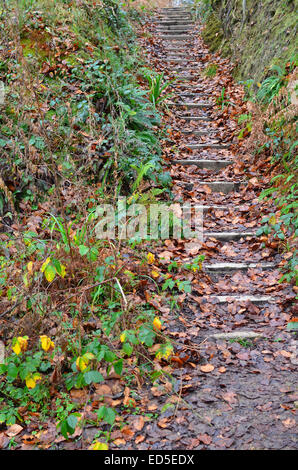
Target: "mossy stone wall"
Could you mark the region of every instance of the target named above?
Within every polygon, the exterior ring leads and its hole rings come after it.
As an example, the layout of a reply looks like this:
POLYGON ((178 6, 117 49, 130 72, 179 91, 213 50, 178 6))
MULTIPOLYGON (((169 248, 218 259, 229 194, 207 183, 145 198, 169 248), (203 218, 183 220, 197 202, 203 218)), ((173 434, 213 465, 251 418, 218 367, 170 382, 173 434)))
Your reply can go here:
POLYGON ((284 65, 288 60, 292 59, 297 51, 297 0, 212 0, 213 11, 208 18, 203 34, 205 40, 212 52, 220 51, 223 56, 230 56, 238 64, 234 73, 235 77, 240 80, 254 79, 258 82, 262 80, 270 67, 274 64, 284 65))

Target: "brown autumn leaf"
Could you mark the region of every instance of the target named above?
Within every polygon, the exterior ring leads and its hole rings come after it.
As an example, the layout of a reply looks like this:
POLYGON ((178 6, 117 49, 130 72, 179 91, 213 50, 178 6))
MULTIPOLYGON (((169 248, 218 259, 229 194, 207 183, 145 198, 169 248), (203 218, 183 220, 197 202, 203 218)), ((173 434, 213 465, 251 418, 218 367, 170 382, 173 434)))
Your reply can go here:
POLYGON ((159 421, 157 423, 158 426, 163 429, 168 427, 168 418, 164 418, 159 421))
POLYGON ((145 436, 143 435, 138 436, 135 440, 135 444, 138 444, 144 441, 145 440, 145 436))
POLYGON ((207 364, 202 366, 201 365, 200 370, 203 372, 208 373, 213 371, 214 370, 214 366, 211 364, 207 364))
POLYGON ((277 352, 277 354, 282 355, 284 357, 288 358, 292 357, 292 353, 289 352, 284 350, 281 350, 277 352))
POLYGON ((21 439, 22 439, 23 443, 27 445, 34 445, 39 442, 39 440, 36 436, 28 434, 24 434, 26 435, 23 435, 21 439))
POLYGON ((237 403, 237 401, 238 401, 236 397, 237 397, 236 393, 235 393, 231 391, 229 393, 229 391, 227 392, 222 394, 222 398, 227 402, 231 404, 237 403))
POLYGON ((115 444, 115 445, 119 447, 119 446, 127 444, 125 443, 127 442, 123 439, 120 438, 116 439, 112 442, 115 444))
POLYGON ((210 436, 207 434, 202 434, 198 436, 198 440, 202 442, 203 444, 207 445, 211 444, 212 440, 211 436, 210 436))
POLYGON ((12 437, 13 437, 19 434, 23 429, 23 427, 17 424, 14 424, 8 428, 6 432, 5 432, 7 436, 12 437))
POLYGON ((158 407, 156 404, 155 404, 150 404, 152 405, 148 405, 148 411, 154 411, 159 408, 158 407))
POLYGON ((137 431, 141 431, 143 429, 144 425, 144 420, 143 416, 137 416, 135 420, 133 422, 134 429, 137 431))
POLYGON ((126 387, 124 392, 124 396, 123 403, 125 406, 134 407, 136 406, 136 401, 131 397, 130 396, 130 391, 129 387, 126 387))
POLYGON ((291 428, 296 426, 296 421, 295 419, 287 418, 286 420, 282 421, 283 425, 287 428, 291 428))
POLYGON ((102 384, 95 384, 95 386, 96 394, 102 396, 108 395, 112 395, 112 391, 110 387, 108 385, 102 384))
POLYGON ((121 432, 123 436, 126 440, 131 440, 133 437, 135 433, 131 428, 128 427, 130 426, 126 426, 122 428, 121 432))
POLYGON ((158 256, 161 260, 168 261, 172 260, 170 259, 175 255, 172 252, 168 251, 164 251, 160 253, 159 252, 158 256))

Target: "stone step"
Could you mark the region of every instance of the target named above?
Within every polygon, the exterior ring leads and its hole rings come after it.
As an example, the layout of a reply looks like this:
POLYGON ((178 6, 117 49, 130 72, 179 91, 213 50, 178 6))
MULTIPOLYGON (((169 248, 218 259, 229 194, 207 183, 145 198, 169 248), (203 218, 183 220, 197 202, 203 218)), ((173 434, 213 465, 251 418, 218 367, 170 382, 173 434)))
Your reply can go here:
POLYGON ((179 129, 174 129, 177 131, 181 132, 181 134, 188 135, 194 135, 198 137, 200 137, 203 135, 209 135, 212 137, 217 132, 216 129, 203 129, 199 131, 188 130, 182 131, 179 129))
POLYGON ((205 121, 210 122, 213 120, 209 117, 203 116, 176 116, 179 117, 181 119, 189 121, 205 121))
MULTIPOLYGON (((162 62, 173 62, 178 64, 182 63, 186 63, 190 65, 200 64, 200 62, 195 59, 185 59, 174 57, 168 57, 164 58, 160 58, 159 60, 162 62)), ((195 96, 193 93, 191 96, 195 96)))
MULTIPOLYGON (((256 236, 254 232, 204 232, 204 237, 207 238, 213 238, 221 241, 225 241, 240 240, 241 238, 254 237, 256 236)), ((220 210, 220 207, 222 207, 222 211, 226 209, 226 207, 222 206, 218 206, 216 209, 214 205, 214 210, 220 210)))
POLYGON ((224 304, 222 303, 241 302, 245 302, 249 301, 256 304, 270 302, 274 302, 275 298, 271 296, 265 295, 241 295, 229 294, 231 295, 211 296, 209 298, 210 301, 214 297, 219 303, 224 304))
POLYGON ((174 45, 168 44, 169 45, 165 45, 164 47, 167 53, 170 53, 179 55, 184 57, 187 53, 187 51, 185 51, 185 46, 182 45, 181 44, 179 48, 179 44, 174 45))
POLYGON ((174 6, 170 7, 163 7, 162 6, 161 11, 166 11, 171 10, 169 11, 175 10, 176 12, 176 10, 180 11, 181 10, 189 12, 189 11, 186 7, 180 6, 174 6))
POLYGON ((228 166, 234 163, 233 161, 227 160, 205 160, 201 159, 201 160, 190 159, 188 160, 174 160, 170 163, 175 164, 177 164, 185 166, 192 165, 194 165, 201 169, 208 169, 219 170, 228 166))
POLYGON ((192 21, 192 19, 190 15, 180 15, 182 16, 175 15, 171 15, 169 16, 164 16, 159 18, 159 19, 161 22, 166 21, 179 21, 177 22, 186 21, 192 21))
POLYGON ((175 51, 175 54, 178 54, 182 56, 185 56, 185 45, 179 43, 174 45, 170 44, 165 44, 163 45, 166 53, 171 53, 175 51))
POLYGON ((203 270, 211 272, 223 272, 239 270, 258 269, 273 269, 277 267, 276 264, 272 263, 250 263, 222 262, 218 262, 220 263, 215 263, 209 264, 203 263, 203 270))
POLYGON ((158 26, 192 26, 195 24, 190 20, 186 20, 182 19, 180 20, 163 20, 155 21, 157 27, 158 26))
MULTIPOLYGON (((201 211, 206 212, 210 210, 215 210, 213 211, 220 210, 230 210, 229 206, 213 205, 196 205, 194 206, 198 209, 196 210, 203 210, 201 211)), ((209 236, 208 232, 207 231, 207 236, 209 236)))
POLYGON ((192 29, 191 25, 174 25, 170 26, 164 25, 160 25, 162 26, 157 26, 157 31, 164 31, 174 33, 172 32, 181 31, 185 31, 187 32, 192 30, 193 28, 192 29))
POLYGON ((171 11, 182 11, 189 12, 189 10, 185 7, 186 8, 179 6, 175 7, 163 7, 162 6, 161 11, 166 11, 164 12, 171 11))
POLYGON ((202 136, 207 135, 214 135, 217 131, 214 129, 204 129, 199 131, 191 130, 183 130, 179 131, 183 134, 188 135, 202 136))
POLYGON ((183 34, 179 35, 160 35, 161 39, 169 41, 188 41, 193 38, 190 37, 192 36, 186 35, 182 35, 183 34))
POLYGON ((179 182, 186 190, 191 191, 199 187, 200 186, 208 186, 211 190, 213 192, 218 192, 222 193, 227 194, 234 191, 238 191, 242 183, 240 182, 236 182, 230 181, 232 182, 222 181, 214 181, 210 182, 206 181, 198 181, 194 183, 183 182, 179 182))
POLYGON ((176 82, 179 81, 183 81, 187 80, 189 81, 198 80, 200 79, 199 75, 185 75, 183 76, 179 76, 176 78, 176 82))
MULTIPOLYGON (((176 48, 172 49, 173 48, 167 48, 167 55, 169 58, 173 56, 174 57, 183 58, 181 59, 185 58, 185 52, 177 52, 176 48)), ((199 56, 198 54, 195 56, 199 56)), ((159 59, 161 60, 164 58, 159 59)))
POLYGON ((190 12, 185 10, 181 11, 177 10, 172 10, 174 11, 161 12, 161 13, 160 17, 165 18, 171 17, 174 16, 178 16, 176 17, 183 16, 190 16, 191 18, 191 14, 190 12))
POLYGON ((159 28, 175 28, 179 27, 179 29, 182 28, 188 28, 188 27, 192 28, 194 24, 190 21, 186 21, 180 20, 182 21, 162 21, 156 22, 156 27, 159 28))
POLYGON ((177 92, 177 97, 182 98, 188 98, 199 97, 203 97, 210 96, 210 93, 202 92, 199 91, 195 93, 181 92, 182 93, 177 92))
POLYGON ((205 143, 201 144, 185 144, 185 147, 187 147, 191 149, 203 149, 207 148, 222 149, 228 149, 231 145, 232 144, 216 143, 205 143))
POLYGON ((236 331, 224 333, 212 334, 207 337, 210 338, 224 340, 245 339, 247 338, 252 339, 259 338, 263 336, 263 334, 250 331, 248 331, 236 330, 236 331))
POLYGON ((191 102, 193 103, 181 102, 176 103, 174 102, 170 102, 169 101, 168 106, 185 107, 191 109, 196 109, 209 108, 213 106, 213 104, 209 102, 191 102))
POLYGON ((169 30, 171 29, 160 28, 162 29, 157 29, 157 32, 166 35, 177 35, 186 34, 193 29, 190 28, 188 29, 184 28, 180 30, 181 29, 169 30))

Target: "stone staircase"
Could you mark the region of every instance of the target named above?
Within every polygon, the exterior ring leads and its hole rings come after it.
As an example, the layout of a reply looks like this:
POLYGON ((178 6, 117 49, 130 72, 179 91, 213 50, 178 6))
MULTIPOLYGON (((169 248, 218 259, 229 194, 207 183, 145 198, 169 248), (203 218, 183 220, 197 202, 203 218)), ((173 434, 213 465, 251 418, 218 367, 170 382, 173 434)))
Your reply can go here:
MULTIPOLYGON (((206 215, 209 211, 223 210, 227 207, 233 207, 233 213, 237 215, 237 207, 233 205, 233 196, 229 202, 227 198, 227 206, 214 204, 212 200, 212 193, 224 193, 228 198, 237 192, 241 195, 241 190, 245 187, 246 181, 228 181, 218 177, 218 172, 235 164, 235 157, 231 152, 228 158, 221 156, 220 151, 229 149, 230 145, 216 138, 216 142, 202 142, 201 137, 206 136, 212 139, 216 131, 211 127, 212 119, 210 112, 212 108, 212 92, 208 93, 204 92, 200 83, 200 53, 193 57, 194 25, 191 14, 186 7, 164 8, 155 18, 157 29, 164 47, 164 53, 160 60, 169 72, 174 71, 178 74, 172 88, 174 95, 169 105, 174 113, 178 115, 181 122, 181 127, 179 131, 183 136, 192 138, 192 143, 183 140, 181 149, 186 148, 199 152, 206 149, 216 153, 216 158, 204 158, 178 159, 172 160, 171 165, 194 166, 201 170, 210 170, 208 182, 199 178, 193 183, 181 180, 178 184, 190 191, 204 185, 211 189, 210 202, 200 206, 206 215), (193 131, 182 128, 190 121, 197 122, 197 128, 193 131), (183 83, 183 92, 181 92, 181 83, 183 83), (197 75, 193 70, 198 70, 197 75), (205 125, 200 127, 201 122, 205 125), (191 64, 192 69, 188 70, 191 64)), ((203 268, 205 272, 218 276, 253 269, 260 271, 276 269, 276 265, 271 262, 233 262, 233 260, 228 260, 224 262, 204 263, 203 268)), ((257 292, 253 294, 248 293, 207 296, 211 302, 213 298, 220 304, 235 302, 250 302, 254 304, 271 303, 275 301, 273 296, 257 292)), ((248 240, 255 236, 255 231, 204 231, 204 240, 213 239, 219 240, 224 243, 229 243, 233 241, 248 240)))

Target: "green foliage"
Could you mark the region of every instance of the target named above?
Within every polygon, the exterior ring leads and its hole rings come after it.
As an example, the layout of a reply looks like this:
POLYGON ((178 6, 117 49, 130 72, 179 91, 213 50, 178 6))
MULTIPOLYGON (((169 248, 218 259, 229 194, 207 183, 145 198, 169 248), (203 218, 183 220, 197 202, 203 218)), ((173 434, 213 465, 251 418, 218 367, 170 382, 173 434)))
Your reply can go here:
POLYGON ((287 82, 285 77, 286 73, 281 67, 276 65, 272 66, 270 70, 277 73, 277 75, 273 75, 268 77, 263 81, 257 94, 257 98, 261 101, 265 103, 270 103, 276 95, 277 96, 281 88, 286 85, 287 82))
POLYGON ((238 135, 238 139, 240 140, 244 138, 244 136, 246 136, 251 133, 252 129, 252 114, 250 113, 248 114, 243 114, 239 116, 238 120, 238 124, 245 124, 245 127, 243 127, 238 135))
POLYGON ((150 89, 149 90, 149 100, 153 103, 154 107, 158 107, 163 102, 167 99, 169 98, 170 94, 165 94, 163 93, 169 86, 172 82, 173 81, 163 81, 164 73, 162 73, 158 75, 146 75, 147 81, 148 79, 150 89))
POLYGON ((203 73, 203 75, 209 78, 211 78, 215 77, 217 72, 218 66, 217 64, 209 64, 205 69, 203 73))
POLYGON ((225 107, 231 106, 229 105, 234 106, 234 103, 230 101, 228 96, 226 95, 226 91, 225 87, 223 87, 221 93, 221 94, 216 100, 217 105, 221 108, 222 111, 225 107))
POLYGON ((194 0, 192 9, 193 7, 194 14, 196 18, 201 18, 204 22, 207 19, 213 10, 212 7, 212 1, 210 0, 194 0))
MULTIPOLYGON (((284 273, 281 279, 287 281, 298 280, 297 271, 297 252, 294 242, 298 235, 297 196, 297 163, 297 148, 295 116, 287 110, 291 103, 286 86, 288 81, 287 74, 289 72, 275 66, 278 75, 264 80, 257 95, 259 100, 268 106, 267 118, 263 130, 265 141, 258 149, 258 154, 266 154, 271 156, 272 163, 278 170, 271 181, 271 186, 265 189, 260 195, 260 199, 269 198, 273 200, 276 210, 263 219, 263 226, 257 231, 258 235, 266 235, 278 241, 284 250, 289 252, 286 265, 282 268, 284 273), (278 117, 275 116, 278 110, 278 117)), ((291 70, 292 62, 290 62, 289 70, 291 70)))
MULTIPOLYGON (((26 67, 17 55, 11 56, 6 47, 0 50, 0 79, 4 81, 7 88, 6 108, 0 111, 0 145, 3 157, 0 163, 0 170, 5 184, 13 180, 12 197, 17 210, 22 202, 27 201, 33 206, 47 197, 63 181, 95 183, 102 182, 102 191, 115 185, 125 193, 129 193, 134 180, 134 172, 132 165, 146 165, 149 161, 154 164, 155 172, 148 173, 148 177, 156 179, 161 169, 159 134, 160 117, 154 106, 165 98, 159 96, 154 103, 148 100, 148 90, 139 84, 142 65, 136 45, 135 34, 130 23, 130 12, 114 0, 105 0, 97 4, 89 0, 69 6, 63 1, 56 2, 56 10, 49 10, 47 0, 39 0, 36 6, 29 2, 21 8, 20 37, 37 54, 43 51, 43 58, 30 53, 25 57, 26 67), (24 103, 20 93, 24 78, 28 85, 28 92, 24 103), (54 36, 58 52, 55 57, 51 51, 51 42, 54 36), (35 113, 41 113, 37 127, 31 117, 35 113), (56 25, 62 21, 65 25, 56 36, 56 25), (40 24, 44 25, 45 33, 40 29, 40 24)), ((11 209, 4 191, 0 191, 0 215, 8 217, 11 209)), ((153 97, 158 92, 158 86, 154 86, 153 97)), ((13 34, 8 26, 8 33, 13 34)))

